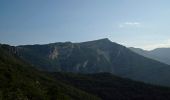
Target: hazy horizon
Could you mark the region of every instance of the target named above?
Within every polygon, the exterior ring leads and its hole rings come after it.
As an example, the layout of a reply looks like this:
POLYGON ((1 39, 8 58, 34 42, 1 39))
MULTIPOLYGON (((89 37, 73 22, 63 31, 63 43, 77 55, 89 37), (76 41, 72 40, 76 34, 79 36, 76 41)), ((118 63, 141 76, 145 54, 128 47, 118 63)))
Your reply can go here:
POLYGON ((141 48, 147 50, 151 50, 156 48, 165 47, 170 47, 170 33, 169 29, 170 21, 169 19, 170 15, 170 6, 169 8, 170 1, 166 0, 157 1, 153 0, 144 0, 140 1, 134 0, 87 0, 83 1, 79 0, 28 0, 0 0, 0 10, 1 14, 0 19, 0 43, 3 43, 13 45, 39 44, 45 44, 57 42, 63 42, 67 41, 76 42, 81 42, 95 40, 103 38, 109 38, 113 42, 118 43, 127 47, 132 47, 141 48))

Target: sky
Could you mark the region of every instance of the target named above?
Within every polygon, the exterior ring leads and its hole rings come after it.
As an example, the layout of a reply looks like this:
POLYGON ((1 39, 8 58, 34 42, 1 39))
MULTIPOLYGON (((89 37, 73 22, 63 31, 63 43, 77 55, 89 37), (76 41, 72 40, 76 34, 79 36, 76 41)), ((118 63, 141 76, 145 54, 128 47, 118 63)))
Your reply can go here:
POLYGON ((142 48, 148 50, 161 47, 170 47, 170 0, 0 0, 0 43, 3 43, 13 45, 36 44, 44 44, 56 42, 63 42, 67 41, 76 42, 80 42, 99 39, 104 38, 108 38, 112 41, 124 45, 128 47, 133 47, 142 48))

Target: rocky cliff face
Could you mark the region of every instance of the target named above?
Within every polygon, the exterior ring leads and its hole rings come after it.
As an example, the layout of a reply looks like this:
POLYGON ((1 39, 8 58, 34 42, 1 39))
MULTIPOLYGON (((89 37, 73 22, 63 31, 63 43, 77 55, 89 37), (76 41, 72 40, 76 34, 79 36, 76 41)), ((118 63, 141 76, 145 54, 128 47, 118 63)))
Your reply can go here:
POLYGON ((44 45, 30 45, 20 46, 18 47, 19 49, 18 53, 22 56, 23 59, 29 62, 34 65, 35 65, 35 67, 41 70, 56 72, 59 71, 69 72, 84 73, 89 73, 108 72, 113 73, 119 76, 126 77, 137 80, 154 83, 157 84, 169 85, 170 83, 170 78, 169 80, 170 74, 169 75, 170 70, 170 66, 142 56, 133 52, 127 48, 123 46, 116 43, 112 42, 108 39, 99 39, 101 40, 97 40, 79 43, 73 43, 69 42, 61 43, 55 43, 44 45))

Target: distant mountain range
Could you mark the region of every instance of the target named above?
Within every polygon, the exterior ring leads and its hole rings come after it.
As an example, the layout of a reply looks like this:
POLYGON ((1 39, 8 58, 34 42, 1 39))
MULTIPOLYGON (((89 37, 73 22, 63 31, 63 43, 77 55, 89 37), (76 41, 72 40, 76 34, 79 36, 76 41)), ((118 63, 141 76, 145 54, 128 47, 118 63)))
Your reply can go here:
POLYGON ((144 57, 130 50, 124 46, 121 45, 110 41, 110 40, 106 38, 104 39, 103 39, 91 41, 79 43, 64 42, 64 43, 58 42, 60 43, 54 43, 42 45, 29 45, 17 46, 17 55, 22 59, 31 64, 40 70, 52 72, 64 72, 85 73, 92 73, 107 72, 112 73, 121 77, 124 77, 140 81, 148 82, 149 83, 161 85, 170 86, 170 66, 166 64, 144 57))
POLYGON ((0 83, 0 100, 115 100, 170 100, 170 88, 151 85, 133 81, 128 79, 121 78, 111 74, 107 73, 85 74, 81 74, 61 72, 55 73, 42 72, 37 70, 32 66, 18 57, 18 48, 12 46, 6 45, 0 45, 0 83))
POLYGON ((133 47, 129 48, 129 49, 143 56, 156 60, 166 64, 170 65, 170 48, 157 48, 153 50, 149 51, 138 48, 134 48, 133 47))

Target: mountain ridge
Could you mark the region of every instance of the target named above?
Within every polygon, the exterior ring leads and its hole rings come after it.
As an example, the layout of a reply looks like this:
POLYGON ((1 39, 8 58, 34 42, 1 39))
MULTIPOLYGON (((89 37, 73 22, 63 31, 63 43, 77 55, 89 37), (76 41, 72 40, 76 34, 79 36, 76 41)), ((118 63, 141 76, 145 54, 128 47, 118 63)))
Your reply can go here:
POLYGON ((22 61, 16 52, 17 48, 6 45, 0 45, 0 53, 1 51, 0 60, 0 82, 1 80, 0 89, 0 100, 114 100, 112 99, 121 100, 134 100, 138 99, 151 100, 170 100, 169 92, 170 94, 170 87, 164 87, 147 84, 142 83, 119 77, 109 73, 84 74, 60 72, 56 73, 42 72, 37 70, 29 64, 22 61))
POLYGON ((91 99, 100 100, 97 96, 90 94, 74 87, 70 85, 63 83, 59 80, 57 80, 50 76, 44 73, 37 70, 32 66, 29 64, 24 62, 16 55, 15 48, 8 45, 0 45, 0 53, 1 51, 0 60, 0 82, 1 80, 0 89, 0 100, 57 100, 83 100, 91 99))
POLYGON ((142 81, 155 84, 169 86, 170 82, 169 76, 170 68, 168 65, 156 61, 142 56, 136 53, 135 53, 124 46, 121 45, 113 42, 107 39, 99 39, 101 40, 97 40, 79 43, 63 42, 55 43, 43 45, 33 45, 19 46, 15 47, 18 48, 18 53, 22 59, 32 64, 37 68, 41 70, 52 72, 59 72, 57 71, 65 72, 86 73, 90 73, 107 72, 112 73, 121 77, 125 77, 139 81, 142 81))
POLYGON ((138 48, 128 48, 131 50, 143 56, 153 59, 166 64, 170 65, 170 48, 157 48, 149 51, 138 48))

